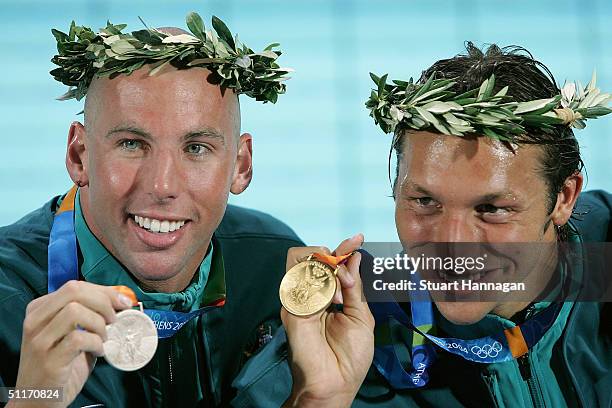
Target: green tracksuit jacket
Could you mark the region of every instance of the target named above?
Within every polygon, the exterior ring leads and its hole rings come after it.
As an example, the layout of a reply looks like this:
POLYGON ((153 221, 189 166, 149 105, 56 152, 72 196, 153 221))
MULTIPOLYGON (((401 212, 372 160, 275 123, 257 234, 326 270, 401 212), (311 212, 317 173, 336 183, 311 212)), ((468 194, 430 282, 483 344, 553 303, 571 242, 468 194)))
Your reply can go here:
MULTIPOLYGON (((123 267, 102 246, 83 224, 77 234, 80 252, 80 267, 81 279, 108 285, 124 284, 133 288, 146 307, 187 312, 196 309, 226 293, 226 304, 190 321, 173 338, 160 340, 158 349, 152 361, 139 371, 128 373, 117 370, 100 358, 82 391, 71 405, 75 407, 99 404, 109 407, 129 407, 152 406, 157 407, 226 406, 235 394, 230 384, 244 363, 270 336, 279 324, 278 286, 285 270, 286 253, 289 247, 304 245, 291 229, 269 215, 229 205, 213 239, 213 250, 207 265, 185 291, 177 294, 159 294, 143 293, 123 267)), ((24 316, 27 304, 32 300, 47 293, 47 248, 50 230, 59 197, 55 198, 12 225, 0 228, 0 386, 14 386, 16 382, 24 316)), ((75 229, 79 229, 79 222, 75 220, 75 229)))
MULTIPOLYGON (((560 407, 612 408, 612 304, 591 302, 566 302, 553 325, 521 361, 514 360, 501 363, 484 364, 472 363, 460 357, 440 350, 436 361, 430 369, 430 381, 423 389, 393 390, 375 368, 371 367, 352 406, 359 407, 560 407)), ((247 363, 235 382, 238 394, 231 404, 236 407, 279 407, 288 397, 292 386, 291 373, 287 360, 288 352, 285 333, 281 327, 269 344, 247 363)), ((582 193, 576 209, 581 216, 571 221, 583 242, 602 242, 612 240, 612 195, 599 191, 582 193)), ((456 326, 444 321, 438 314, 437 323, 449 337, 478 338, 514 325, 508 320, 490 314, 475 325, 456 326)), ((404 349, 402 355, 408 359, 411 353, 404 342, 397 341, 396 347, 404 349)))

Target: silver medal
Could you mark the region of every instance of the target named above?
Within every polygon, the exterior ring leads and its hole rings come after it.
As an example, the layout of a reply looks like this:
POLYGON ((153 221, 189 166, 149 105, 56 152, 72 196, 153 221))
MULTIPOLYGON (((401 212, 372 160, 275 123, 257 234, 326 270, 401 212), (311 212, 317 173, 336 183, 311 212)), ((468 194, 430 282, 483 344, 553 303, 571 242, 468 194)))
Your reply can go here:
POLYGON ((107 341, 103 343, 105 358, 109 364, 118 369, 124 371, 135 371, 145 366, 152 358, 155 353, 158 342, 157 330, 152 320, 144 313, 138 310, 128 309, 118 313, 116 321, 111 324, 106 326, 107 334, 107 341))

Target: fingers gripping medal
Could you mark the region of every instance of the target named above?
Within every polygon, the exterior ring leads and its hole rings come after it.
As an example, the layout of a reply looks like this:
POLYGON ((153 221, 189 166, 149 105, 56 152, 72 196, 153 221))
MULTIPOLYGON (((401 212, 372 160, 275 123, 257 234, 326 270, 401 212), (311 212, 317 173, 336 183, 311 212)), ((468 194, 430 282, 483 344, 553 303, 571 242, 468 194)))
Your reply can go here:
POLYGON ((132 299, 134 305, 140 305, 140 310, 129 309, 119 312, 116 316, 116 322, 106 326, 107 334, 107 341, 103 343, 105 358, 109 364, 118 369, 124 371, 135 371, 145 366, 152 358, 155 353, 158 342, 157 330, 151 318, 144 313, 142 307, 142 303, 137 301, 136 297, 132 290, 124 286, 116 286, 115 289, 132 299))
POLYGON ((308 316, 313 315, 327 308, 331 303, 337 287, 336 276, 339 266, 347 260, 353 253, 341 256, 332 256, 313 253, 305 260, 297 264, 287 271, 281 282, 279 290, 279 295, 282 305, 292 314, 298 316, 308 316))

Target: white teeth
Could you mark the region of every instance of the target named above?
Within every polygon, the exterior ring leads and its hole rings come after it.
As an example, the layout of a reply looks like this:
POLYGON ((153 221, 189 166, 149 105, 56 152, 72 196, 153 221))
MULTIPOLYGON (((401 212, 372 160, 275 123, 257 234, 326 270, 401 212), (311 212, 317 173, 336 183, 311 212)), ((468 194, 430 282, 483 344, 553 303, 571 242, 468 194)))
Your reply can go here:
POLYGON ((145 229, 149 230, 153 232, 162 233, 166 233, 175 231, 179 229, 184 225, 186 221, 174 221, 164 220, 150 219, 142 216, 134 215, 134 220, 136 224, 145 229))
POLYGON ((160 229, 161 223, 159 220, 155 220, 155 219, 151 221, 151 226, 150 230, 153 232, 160 232, 160 229))
POLYGON ((169 232, 169 230, 170 222, 166 220, 164 221, 162 221, 160 225, 160 232, 164 233, 169 232))

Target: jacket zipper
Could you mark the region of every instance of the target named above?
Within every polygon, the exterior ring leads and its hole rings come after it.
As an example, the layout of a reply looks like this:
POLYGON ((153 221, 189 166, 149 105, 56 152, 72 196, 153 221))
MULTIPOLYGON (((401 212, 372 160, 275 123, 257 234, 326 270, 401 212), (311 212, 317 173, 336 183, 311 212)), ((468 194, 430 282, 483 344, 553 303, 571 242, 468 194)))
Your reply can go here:
POLYGON ((172 350, 172 347, 170 347, 168 355, 169 379, 171 387, 174 384, 173 369, 172 350))
MULTIPOLYGON (((535 408, 546 408, 536 378, 534 378, 529 357, 529 351, 517 359, 519 370, 523 379, 526 383, 528 388, 532 403, 535 408)), ((525 320, 531 318, 535 310, 535 304, 530 304, 527 309, 525 315, 525 320)))
POLYGON ((529 353, 527 353, 517 359, 517 362, 519 366, 519 370, 523 379, 526 383, 528 388, 532 403, 535 408, 545 408, 545 404, 537 383, 537 379, 533 377, 529 357, 529 353))
POLYGON ((165 382, 165 386, 162 388, 164 391, 162 395, 162 407, 168 408, 172 407, 175 401, 174 394, 174 382, 172 350, 172 345, 169 345, 167 353, 168 360, 167 382, 165 382))

